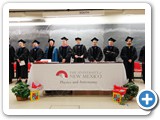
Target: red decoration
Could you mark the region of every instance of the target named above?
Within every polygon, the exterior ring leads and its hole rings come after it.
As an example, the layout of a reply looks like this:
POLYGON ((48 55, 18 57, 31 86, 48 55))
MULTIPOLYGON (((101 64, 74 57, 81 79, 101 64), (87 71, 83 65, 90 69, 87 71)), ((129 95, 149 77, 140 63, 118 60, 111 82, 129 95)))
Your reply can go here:
POLYGON ((41 87, 43 85, 40 84, 36 85, 33 81, 32 84, 32 88, 36 89, 37 88, 41 87))

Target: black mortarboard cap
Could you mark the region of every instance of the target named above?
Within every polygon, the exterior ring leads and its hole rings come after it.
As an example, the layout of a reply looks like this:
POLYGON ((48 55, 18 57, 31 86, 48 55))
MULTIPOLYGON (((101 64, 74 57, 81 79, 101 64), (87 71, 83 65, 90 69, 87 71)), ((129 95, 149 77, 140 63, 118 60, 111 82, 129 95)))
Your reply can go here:
POLYGON ((21 39, 17 42, 19 42, 25 43, 27 42, 21 39))
POLYGON ((95 36, 92 40, 91 38, 92 43, 94 40, 99 41, 95 36))
POLYGON ((126 36, 128 37, 124 40, 127 41, 129 39, 131 39, 132 42, 133 38, 133 37, 126 36))
POLYGON ((36 40, 35 40, 31 43, 35 43, 40 44, 40 42, 36 40))
POLYGON ((80 37, 76 37, 75 40, 80 40, 81 42, 81 38, 80 37))
POLYGON ((67 42, 68 38, 64 37, 62 37, 61 40, 66 40, 67 42))
POLYGON ((49 39, 48 42, 52 41, 55 42, 55 40, 51 39, 49 39))
POLYGON ((112 41, 114 42, 117 41, 113 38, 109 38, 108 41, 112 41))

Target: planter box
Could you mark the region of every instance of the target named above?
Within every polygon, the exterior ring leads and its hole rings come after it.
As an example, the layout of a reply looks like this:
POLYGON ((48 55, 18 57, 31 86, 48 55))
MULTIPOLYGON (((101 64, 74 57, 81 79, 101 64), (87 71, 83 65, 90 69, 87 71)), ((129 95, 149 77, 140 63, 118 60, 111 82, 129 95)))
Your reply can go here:
POLYGON ((16 95, 17 101, 24 101, 28 100, 28 98, 24 98, 17 96, 16 95))

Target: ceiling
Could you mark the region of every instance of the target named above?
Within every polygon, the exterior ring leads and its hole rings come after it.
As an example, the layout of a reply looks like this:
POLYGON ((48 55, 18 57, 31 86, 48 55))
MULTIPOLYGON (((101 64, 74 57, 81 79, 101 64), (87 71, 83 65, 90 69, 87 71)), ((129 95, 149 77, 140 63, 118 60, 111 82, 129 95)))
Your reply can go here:
POLYGON ((107 15, 124 14, 145 14, 145 10, 143 9, 105 9, 107 10, 101 9, 102 10, 98 9, 80 9, 82 10, 78 9, 59 9, 43 10, 44 9, 39 10, 35 9, 37 10, 30 9, 24 10, 26 9, 10 9, 9 16, 12 17, 36 17, 40 18, 49 17, 60 16, 64 16, 69 15, 67 16, 80 15, 102 15, 107 16, 107 15))

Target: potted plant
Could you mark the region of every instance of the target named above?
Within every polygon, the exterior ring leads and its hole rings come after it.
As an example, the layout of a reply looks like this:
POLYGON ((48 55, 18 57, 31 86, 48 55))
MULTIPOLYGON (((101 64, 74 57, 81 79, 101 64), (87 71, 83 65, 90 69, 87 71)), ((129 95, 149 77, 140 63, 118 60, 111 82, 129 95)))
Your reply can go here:
POLYGON ((17 99, 17 101, 20 101, 27 100, 30 94, 30 89, 27 87, 30 86, 25 83, 21 82, 17 84, 15 85, 17 86, 15 86, 11 89, 14 94, 16 95, 17 99))
POLYGON ((131 100, 135 97, 137 96, 139 89, 139 87, 135 84, 131 82, 128 83, 122 86, 124 87, 128 88, 127 89, 126 93, 122 99, 120 104, 122 104, 122 105, 126 103, 127 101, 131 100))

